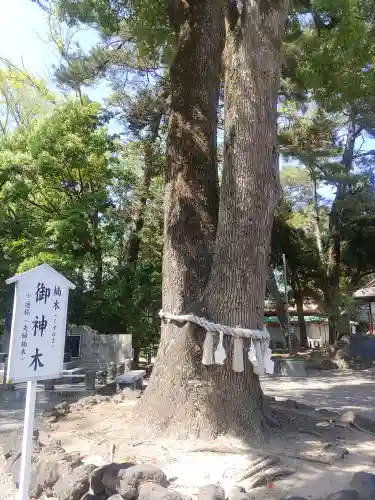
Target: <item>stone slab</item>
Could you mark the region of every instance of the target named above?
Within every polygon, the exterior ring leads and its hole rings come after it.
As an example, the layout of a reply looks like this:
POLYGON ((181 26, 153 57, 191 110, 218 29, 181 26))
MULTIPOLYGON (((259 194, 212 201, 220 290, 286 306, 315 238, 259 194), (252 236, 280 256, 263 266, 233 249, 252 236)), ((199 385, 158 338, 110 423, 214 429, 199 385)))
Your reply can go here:
POLYGON ((306 377, 305 363, 304 359, 288 358, 281 358, 280 361, 281 376, 294 377, 306 377))
POLYGON ((119 389, 122 389, 129 386, 135 389, 143 389, 143 379, 146 374, 146 370, 131 370, 121 375, 115 376, 115 381, 119 389))
POLYGON ((115 377, 115 381, 120 384, 129 384, 133 383, 137 380, 144 377, 146 375, 146 371, 144 370, 131 370, 121 375, 119 375, 115 377))

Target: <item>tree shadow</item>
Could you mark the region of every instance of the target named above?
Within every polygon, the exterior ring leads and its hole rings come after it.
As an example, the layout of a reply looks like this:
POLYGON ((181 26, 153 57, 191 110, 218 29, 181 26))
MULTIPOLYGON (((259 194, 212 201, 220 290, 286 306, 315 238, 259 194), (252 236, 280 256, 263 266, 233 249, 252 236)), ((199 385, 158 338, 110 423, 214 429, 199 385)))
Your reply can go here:
POLYGON ((273 377, 261 377, 261 384, 263 391, 269 396, 277 397, 275 399, 293 399, 299 401, 317 408, 324 408, 343 413, 349 410, 363 412, 375 418, 375 370, 374 368, 362 371, 343 370, 321 371, 315 371, 302 378, 292 378, 279 376, 273 377))
MULTIPOLYGON (((13 390, 6 390, 0 389, 0 437, 15 431, 22 431, 25 410, 26 394, 26 384, 21 384, 13 390)), ((45 391, 43 385, 38 385, 36 398, 35 413, 35 428, 42 424, 42 419, 43 411, 51 408, 55 405, 65 401, 73 403, 85 395, 84 391, 72 390, 69 394, 59 393, 58 387, 53 391, 45 391)))
MULTIPOLYGON (((317 434, 291 433, 287 424, 284 431, 282 424, 277 433, 266 442, 261 444, 247 443, 255 455, 275 454, 280 456, 286 465, 297 470, 293 475, 273 482, 272 488, 262 487, 251 490, 251 495, 255 500, 270 497, 281 497, 291 494, 308 498, 321 498, 339 490, 350 488, 350 481, 354 473, 361 471, 373 472, 375 457, 374 436, 352 428, 336 427, 332 425, 325 428, 316 427, 317 434), (316 458, 327 457, 324 446, 330 441, 335 446, 344 448, 350 453, 344 458, 335 458, 330 465, 317 463, 299 459, 292 455, 305 455, 316 458)), ((290 378, 279 376, 261 377, 261 386, 266 395, 276 398, 276 407, 284 408, 287 416, 298 419, 297 414, 308 416, 313 414, 315 409, 324 409, 340 413, 352 410, 373 419, 375 415, 374 401, 375 369, 360 371, 344 370, 312 372, 302 378, 290 378), (285 404, 285 400, 293 400, 314 407, 310 410, 306 407, 302 406, 300 411, 291 404, 285 404)), ((323 414, 315 413, 315 417, 320 416, 321 422, 331 423, 329 413, 325 419, 323 414)))

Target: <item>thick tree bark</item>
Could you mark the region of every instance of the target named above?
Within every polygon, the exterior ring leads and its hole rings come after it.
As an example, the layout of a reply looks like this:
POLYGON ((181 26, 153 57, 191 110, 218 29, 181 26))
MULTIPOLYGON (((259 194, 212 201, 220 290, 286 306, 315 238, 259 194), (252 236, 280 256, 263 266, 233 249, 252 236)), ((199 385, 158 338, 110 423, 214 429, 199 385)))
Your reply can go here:
POLYGON ((304 308, 303 299, 304 299, 302 291, 295 289, 294 291, 297 313, 299 327, 300 337, 300 345, 306 348, 308 347, 307 338, 307 331, 305 319, 304 314, 304 308))
MULTIPOLYGON (((244 0, 242 12, 237 12, 236 1, 228 14, 225 83, 225 156, 216 244, 211 276, 202 302, 195 311, 210 319, 227 325, 263 329, 263 311, 273 214, 279 198, 276 111, 280 69, 279 53, 284 25, 284 6, 263 0, 256 2, 244 0)), ((201 366, 201 331, 188 323, 181 331, 164 327, 156 365, 149 387, 138 409, 138 417, 147 412, 146 425, 154 431, 184 435, 215 436, 222 433, 256 436, 260 440, 263 435, 263 425, 266 421, 260 384, 244 351, 245 370, 239 374, 232 370, 231 345, 227 345, 228 358, 223 366, 201 366)), ((168 169, 166 192, 166 204, 163 300, 163 310, 177 312, 188 312, 192 301, 199 301, 208 276, 214 214, 208 219, 213 201, 207 188, 207 171, 180 168, 187 143, 197 155, 197 144, 213 145, 213 140, 202 134, 202 124, 196 129, 199 134, 190 135, 194 125, 184 126, 186 107, 192 95, 191 91, 183 96, 183 106, 178 108, 180 119, 172 115, 169 153, 173 155, 173 167, 168 169), (184 148, 176 150, 176 144, 180 147, 181 133, 186 136, 184 148), (173 135, 173 127, 178 125, 178 134, 173 135)), ((213 47, 212 38, 221 32, 221 15, 219 2, 191 2, 190 15, 198 16, 194 21, 194 36, 200 35, 202 46, 196 45, 198 60, 206 63, 204 85, 208 85, 210 72, 212 83, 217 73, 212 73, 218 53, 217 48, 207 57, 213 47), (207 23, 211 19, 211 30, 207 23)), ((215 81, 215 87, 209 86, 210 103, 217 103, 218 85, 215 81)), ((207 153, 198 162, 207 165, 207 153)), ((202 96, 202 85, 196 95, 202 96)))
MULTIPOLYGON (((224 20, 221 2, 217 0, 188 0, 182 3, 176 0, 172 6, 172 23, 179 31, 179 44, 170 73, 171 105, 167 152, 167 165, 165 179, 165 211, 163 273, 163 310, 168 312, 185 313, 200 301, 209 275, 217 223, 218 202, 217 143, 217 110, 220 86, 221 58, 224 42, 224 20)), ((171 324, 163 325, 159 349, 147 391, 135 410, 138 422, 156 433, 187 435, 200 433, 197 400, 192 394, 200 391, 200 386, 194 383, 202 378, 200 358, 196 359, 199 350, 189 327, 181 329, 171 324)))
POLYGON ((139 365, 139 361, 140 357, 141 349, 140 345, 133 345, 133 365, 136 369, 139 365))
MULTIPOLYGON (((345 199, 347 195, 347 181, 344 176, 344 180, 339 180, 335 197, 332 206, 329 219, 329 228, 331 233, 332 243, 332 252, 331 265, 329 266, 327 279, 329 289, 327 292, 326 300, 329 312, 329 342, 332 346, 336 341, 340 333, 340 304, 338 303, 340 299, 341 253, 341 221, 342 203, 345 199)), ((341 162, 343 169, 343 175, 347 176, 350 172, 352 168, 355 143, 358 134, 354 114, 351 114, 345 148, 341 162)))
POLYGON ((91 255, 95 264, 94 283, 95 292, 99 292, 101 288, 103 276, 103 266, 102 249, 100 240, 99 235, 99 216, 98 211, 94 211, 90 217, 90 221, 92 233, 92 240, 93 241, 89 242, 91 255))
MULTIPOLYGON (((285 7, 283 3, 260 0, 259 2, 245 1, 237 17, 233 11, 227 21, 227 40, 225 54, 225 133, 224 166, 220 197, 219 216, 213 267, 205 298, 205 315, 216 322, 253 329, 263 329, 264 300, 270 249, 270 243, 274 214, 279 198, 277 131, 277 100, 280 72, 280 50, 283 34, 285 7)), ((262 437, 264 418, 263 399, 258 377, 254 375, 248 356, 244 356, 245 372, 237 373, 232 370, 231 360, 221 368, 214 369, 222 376, 214 387, 211 402, 216 419, 213 424, 218 432, 250 433, 258 438, 262 437)))
POLYGON ((145 153, 145 167, 143 177, 143 182, 139 199, 136 205, 136 209, 133 218, 133 227, 129 238, 127 262, 128 265, 137 265, 140 250, 141 238, 141 232, 144 226, 145 218, 145 210, 147 201, 149 197, 151 181, 153 176, 152 161, 153 163, 153 153, 152 144, 147 143, 144 145, 145 153))
POLYGON ((337 296, 329 294, 328 305, 327 303, 326 309, 328 312, 329 341, 329 345, 334 345, 340 334, 340 310, 339 306, 337 302, 337 296))
POLYGON ((287 335, 287 327, 288 323, 287 319, 285 303, 278 288, 273 269, 271 265, 269 265, 268 270, 268 274, 267 278, 266 287, 270 295, 272 296, 276 303, 276 313, 282 329, 287 335))

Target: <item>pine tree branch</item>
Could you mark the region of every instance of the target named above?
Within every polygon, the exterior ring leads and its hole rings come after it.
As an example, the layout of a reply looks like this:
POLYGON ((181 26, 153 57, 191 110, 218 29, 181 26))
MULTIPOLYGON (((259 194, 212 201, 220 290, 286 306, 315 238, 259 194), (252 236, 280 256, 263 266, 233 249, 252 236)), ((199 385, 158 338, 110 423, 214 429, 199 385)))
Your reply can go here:
POLYGON ((353 159, 357 159, 362 158, 368 156, 375 156, 375 150, 369 150, 369 151, 361 153, 360 153, 353 155, 353 159))

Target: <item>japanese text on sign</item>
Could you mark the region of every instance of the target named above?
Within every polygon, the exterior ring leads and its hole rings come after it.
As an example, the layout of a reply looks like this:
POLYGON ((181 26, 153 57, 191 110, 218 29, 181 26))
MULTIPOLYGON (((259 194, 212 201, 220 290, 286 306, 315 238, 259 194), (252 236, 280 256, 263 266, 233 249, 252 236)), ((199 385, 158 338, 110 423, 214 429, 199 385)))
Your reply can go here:
POLYGON ((35 269, 11 279, 7 282, 17 281, 15 304, 13 315, 8 377, 15 382, 33 379, 41 379, 52 378, 59 375, 62 370, 66 328, 67 303, 69 289, 74 286, 48 265, 42 265, 35 269))

